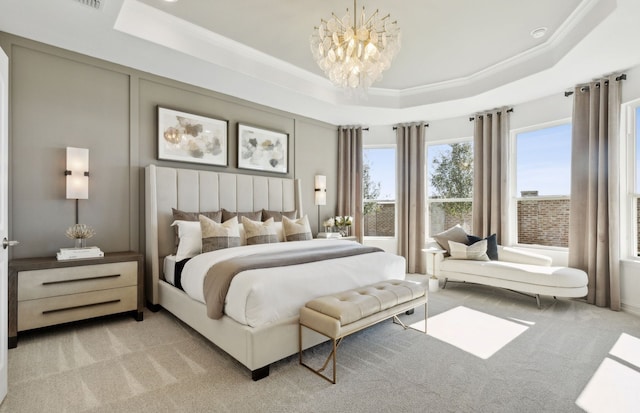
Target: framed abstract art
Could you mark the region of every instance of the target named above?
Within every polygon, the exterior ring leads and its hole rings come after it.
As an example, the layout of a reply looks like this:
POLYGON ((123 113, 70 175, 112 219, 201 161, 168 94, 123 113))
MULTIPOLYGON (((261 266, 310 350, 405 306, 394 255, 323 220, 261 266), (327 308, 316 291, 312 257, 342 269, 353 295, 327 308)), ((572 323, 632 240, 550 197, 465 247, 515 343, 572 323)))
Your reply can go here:
POLYGON ((228 121, 183 112, 158 106, 158 160, 170 160, 220 166, 228 166, 228 121))
POLYGON ((288 171, 288 134, 246 125, 242 124, 238 124, 238 168, 280 173, 286 174, 288 171))

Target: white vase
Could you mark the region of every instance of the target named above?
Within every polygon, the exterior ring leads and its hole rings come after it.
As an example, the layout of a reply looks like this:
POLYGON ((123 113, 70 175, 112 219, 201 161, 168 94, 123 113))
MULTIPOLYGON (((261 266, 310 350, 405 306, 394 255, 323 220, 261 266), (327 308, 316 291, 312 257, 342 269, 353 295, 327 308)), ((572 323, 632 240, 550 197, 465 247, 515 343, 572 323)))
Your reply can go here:
POLYGON ((434 278, 429 278, 429 291, 432 292, 437 292, 439 289, 439 280, 434 278))

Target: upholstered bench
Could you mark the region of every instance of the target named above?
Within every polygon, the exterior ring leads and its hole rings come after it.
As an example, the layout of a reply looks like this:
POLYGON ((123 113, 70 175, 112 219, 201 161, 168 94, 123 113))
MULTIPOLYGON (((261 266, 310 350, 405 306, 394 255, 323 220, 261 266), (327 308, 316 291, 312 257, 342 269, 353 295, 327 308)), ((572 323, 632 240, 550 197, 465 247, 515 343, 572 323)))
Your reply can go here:
POLYGON ((396 316, 424 304, 425 308, 424 322, 425 326, 424 331, 418 330, 426 334, 427 306, 427 298, 425 288, 423 284, 402 280, 389 280, 367 286, 317 298, 308 302, 300 311, 299 330, 299 360, 301 364, 332 383, 336 384, 336 349, 344 337, 384 320, 392 318, 405 329, 409 328, 416 329, 402 323, 396 316), (313 368, 303 362, 302 351, 302 326, 319 333, 331 339, 333 348, 322 367, 318 369, 313 368), (332 358, 333 362, 333 380, 322 373, 332 358))

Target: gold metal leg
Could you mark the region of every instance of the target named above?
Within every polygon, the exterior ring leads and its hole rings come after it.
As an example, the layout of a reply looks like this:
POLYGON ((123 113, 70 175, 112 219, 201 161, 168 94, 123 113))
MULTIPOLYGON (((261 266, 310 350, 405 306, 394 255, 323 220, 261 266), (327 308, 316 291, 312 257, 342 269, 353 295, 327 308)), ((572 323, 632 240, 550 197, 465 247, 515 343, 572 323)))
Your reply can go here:
POLYGON ((320 368, 316 369, 308 365, 303 361, 302 352, 302 324, 299 324, 299 363, 319 376, 332 383, 335 384, 337 380, 336 367, 337 363, 336 359, 337 349, 342 341, 343 337, 336 339, 331 338, 332 342, 332 351, 327 357, 324 363, 320 368), (333 369, 332 379, 328 377, 322 373, 326 368, 331 360, 333 369))
POLYGON ((406 331, 406 329, 410 329, 421 332, 422 333, 427 334, 427 329, 428 307, 428 300, 424 305, 425 310, 424 311, 424 331, 414 327, 407 325, 400 320, 397 315, 393 315, 393 323, 401 325, 406 331))

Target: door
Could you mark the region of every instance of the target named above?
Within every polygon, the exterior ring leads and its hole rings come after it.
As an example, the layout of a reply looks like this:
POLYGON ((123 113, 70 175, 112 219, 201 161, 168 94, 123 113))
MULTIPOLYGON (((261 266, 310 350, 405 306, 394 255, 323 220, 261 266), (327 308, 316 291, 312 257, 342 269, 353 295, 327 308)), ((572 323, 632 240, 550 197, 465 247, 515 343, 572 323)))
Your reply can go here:
POLYGON ((0 47, 0 239, 2 240, 0 250, 0 403, 6 397, 7 389, 8 323, 8 234, 8 84, 9 80, 8 73, 8 57, 0 47))

